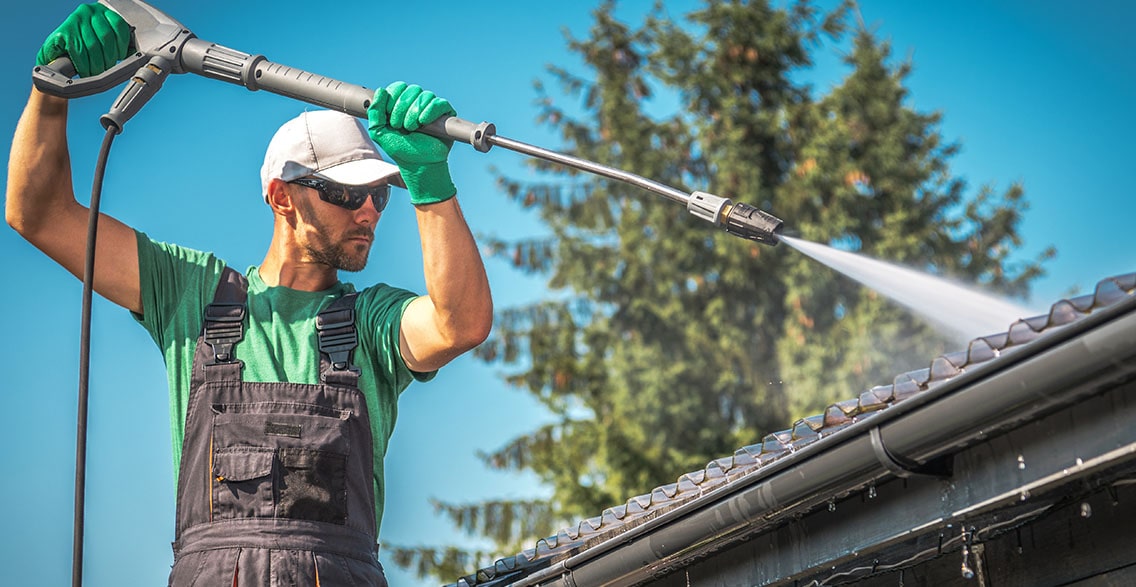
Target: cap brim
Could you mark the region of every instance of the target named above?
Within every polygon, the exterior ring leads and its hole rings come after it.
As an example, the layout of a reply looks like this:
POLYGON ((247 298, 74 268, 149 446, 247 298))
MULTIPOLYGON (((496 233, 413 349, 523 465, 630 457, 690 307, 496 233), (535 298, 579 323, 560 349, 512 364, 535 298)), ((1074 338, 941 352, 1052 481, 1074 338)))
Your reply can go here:
POLYGON ((324 169, 315 174, 335 182, 346 185, 362 185, 373 184, 383 180, 392 185, 402 188, 406 187, 403 179, 399 173, 399 167, 379 159, 359 159, 324 169))

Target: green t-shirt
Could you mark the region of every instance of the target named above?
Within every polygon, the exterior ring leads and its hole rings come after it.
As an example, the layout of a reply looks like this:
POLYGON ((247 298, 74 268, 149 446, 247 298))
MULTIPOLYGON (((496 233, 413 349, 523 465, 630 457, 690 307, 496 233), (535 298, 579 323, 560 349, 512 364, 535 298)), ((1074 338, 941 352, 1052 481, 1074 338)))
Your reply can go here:
MULTIPOLYGON (((143 315, 134 315, 162 350, 168 375, 174 471, 179 472, 195 347, 201 332, 203 308, 211 302, 225 264, 212 254, 152 240, 140 231, 137 235, 143 315)), ((235 356, 244 362, 242 379, 251 382, 288 382, 306 384, 318 384, 319 356, 315 325, 316 314, 344 293, 355 291, 351 284, 341 282, 326 291, 308 292, 282 287, 268 287, 260 278, 257 267, 250 267, 245 275, 248 280, 248 324, 242 342, 235 347, 235 356)), ((403 311, 416 296, 411 292, 379 283, 360 292, 355 303, 359 344, 353 355, 353 363, 361 369, 359 385, 367 403, 374 446, 374 482, 376 505, 376 529, 382 518, 384 502, 384 458, 397 416, 397 397, 413 380, 428 381, 434 373, 414 373, 406 367, 399 349, 399 330, 403 311)))

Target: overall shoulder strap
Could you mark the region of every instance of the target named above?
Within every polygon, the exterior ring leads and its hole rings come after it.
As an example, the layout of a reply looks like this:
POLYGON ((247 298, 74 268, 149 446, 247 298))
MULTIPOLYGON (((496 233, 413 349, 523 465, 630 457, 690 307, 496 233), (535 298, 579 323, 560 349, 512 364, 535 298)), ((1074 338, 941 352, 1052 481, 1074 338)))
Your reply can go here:
POLYGON ((248 282, 246 277, 230 267, 225 266, 222 272, 221 278, 215 291, 213 302, 215 304, 236 304, 243 305, 247 302, 248 282))
POLYGON ((230 378, 234 371, 238 380, 240 375, 241 362, 234 357, 234 346, 243 339, 244 323, 247 312, 246 308, 248 284, 247 279, 238 272, 226 266, 216 289, 213 301, 204 308, 202 341, 212 349, 212 360, 207 362, 205 366, 207 374, 212 370, 225 373, 224 378, 230 378), (221 369, 209 369, 221 365, 232 365, 221 369))
POLYGON ((357 293, 349 293, 340 297, 317 315, 316 324, 321 361, 320 370, 320 378, 323 383, 346 385, 356 387, 360 370, 352 364, 352 354, 358 343, 356 324, 355 302, 357 297, 357 293))

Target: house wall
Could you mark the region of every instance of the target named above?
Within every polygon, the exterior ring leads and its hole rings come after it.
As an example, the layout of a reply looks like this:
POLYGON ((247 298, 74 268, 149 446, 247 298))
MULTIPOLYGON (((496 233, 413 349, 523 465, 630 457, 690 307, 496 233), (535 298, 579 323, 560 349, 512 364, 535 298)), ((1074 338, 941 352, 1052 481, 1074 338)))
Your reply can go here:
POLYGON ((1136 485, 1120 485, 1113 493, 1104 488, 1082 499, 1071 499, 1042 518, 982 543, 968 563, 976 576, 969 580, 963 577, 961 551, 950 552, 900 572, 891 572, 851 583, 860 587, 935 586, 1039 587, 1062 585, 1075 586, 1136 586, 1136 485))

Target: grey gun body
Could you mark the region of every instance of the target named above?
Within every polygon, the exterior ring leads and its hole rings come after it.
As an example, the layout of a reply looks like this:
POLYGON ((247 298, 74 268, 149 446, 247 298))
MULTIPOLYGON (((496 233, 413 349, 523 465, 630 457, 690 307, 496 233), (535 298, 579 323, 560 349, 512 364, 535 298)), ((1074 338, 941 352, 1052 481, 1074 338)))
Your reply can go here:
MULTIPOLYGON (((365 119, 374 94, 374 90, 269 61, 262 55, 252 55, 194 38, 185 43, 181 51, 181 61, 185 71, 243 86, 254 91, 261 90, 295 99, 326 108, 343 112, 365 119)), ((475 124, 456 117, 449 117, 422 128, 423 132, 441 138, 447 138, 471 144, 481 151, 487 151, 491 146, 486 139, 494 133, 493 125, 487 123, 475 124)))

